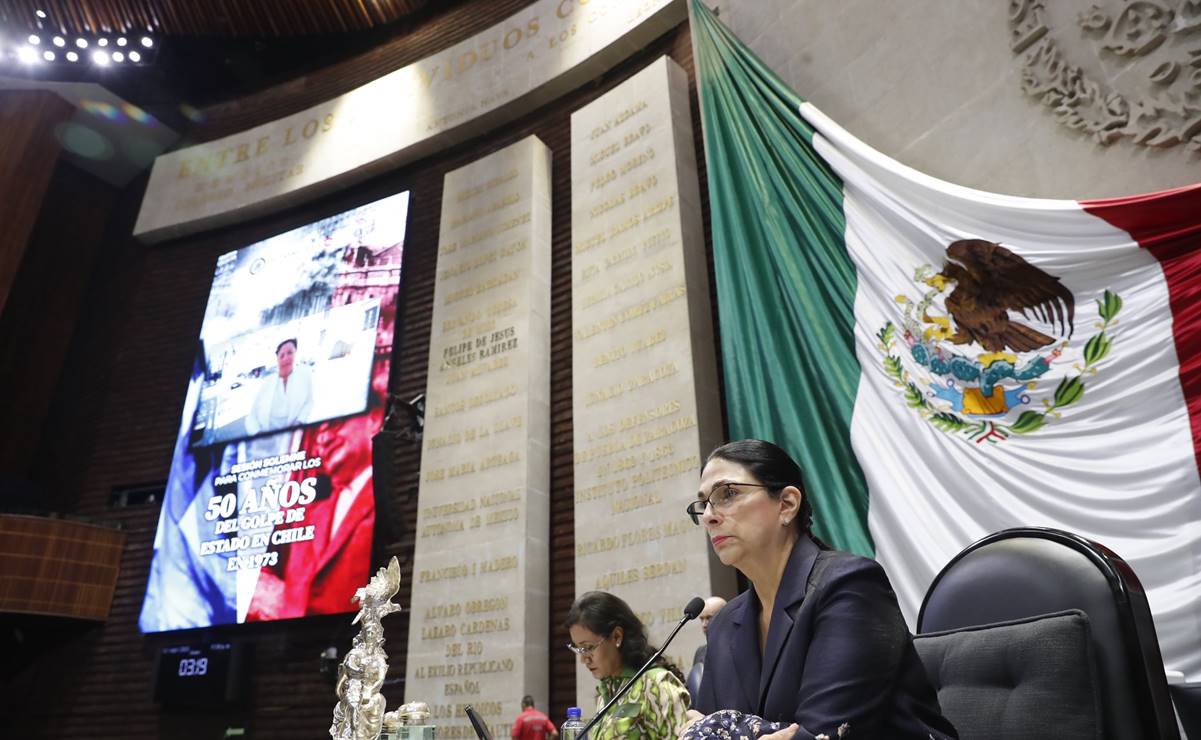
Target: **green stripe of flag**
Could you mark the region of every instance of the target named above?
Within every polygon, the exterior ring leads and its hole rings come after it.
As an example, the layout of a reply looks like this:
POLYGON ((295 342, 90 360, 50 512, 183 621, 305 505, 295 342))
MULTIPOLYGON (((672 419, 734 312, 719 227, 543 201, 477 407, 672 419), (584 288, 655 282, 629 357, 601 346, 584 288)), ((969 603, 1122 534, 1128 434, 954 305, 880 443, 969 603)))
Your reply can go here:
POLYGON ((727 411, 731 439, 754 437, 770 440, 789 450, 803 467, 815 513, 815 532, 836 547, 867 555, 875 552, 867 526, 868 493, 864 477, 850 445, 850 424, 860 372, 854 349, 854 303, 857 275, 845 246, 842 183, 812 147, 813 131, 797 113, 802 100, 720 24, 700 0, 693 0, 694 38, 704 130, 727 411))

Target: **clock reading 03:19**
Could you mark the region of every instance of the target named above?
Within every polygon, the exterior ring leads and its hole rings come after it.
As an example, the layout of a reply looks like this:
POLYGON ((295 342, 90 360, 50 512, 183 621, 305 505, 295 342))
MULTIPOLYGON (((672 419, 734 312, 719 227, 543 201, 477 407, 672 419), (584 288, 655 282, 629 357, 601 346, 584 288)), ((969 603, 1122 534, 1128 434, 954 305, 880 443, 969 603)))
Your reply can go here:
POLYGON ((198 643, 162 647, 157 665, 154 699, 166 707, 179 708, 211 707, 240 704, 246 699, 250 665, 247 661, 247 645, 206 641, 198 643))
POLYGON ((178 676, 201 676, 206 675, 208 668, 208 658, 202 657, 200 658, 184 658, 179 661, 178 672, 178 676))

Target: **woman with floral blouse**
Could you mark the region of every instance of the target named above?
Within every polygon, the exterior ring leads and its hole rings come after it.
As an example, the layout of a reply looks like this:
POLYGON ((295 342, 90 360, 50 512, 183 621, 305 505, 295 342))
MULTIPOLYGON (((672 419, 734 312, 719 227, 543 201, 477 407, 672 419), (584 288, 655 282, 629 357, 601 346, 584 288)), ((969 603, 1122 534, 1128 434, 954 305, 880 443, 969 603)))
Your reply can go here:
MULTIPOLYGON (((574 603, 568 615, 567 625, 572 641, 568 646, 599 681, 596 706, 598 712, 656 651, 648 642, 644 626, 625 601, 607 592, 593 591, 584 594, 574 603)), ((673 740, 684 723, 690 700, 679 669, 661 657, 629 690, 589 734, 589 740, 612 740, 616 738, 635 740, 673 740)))

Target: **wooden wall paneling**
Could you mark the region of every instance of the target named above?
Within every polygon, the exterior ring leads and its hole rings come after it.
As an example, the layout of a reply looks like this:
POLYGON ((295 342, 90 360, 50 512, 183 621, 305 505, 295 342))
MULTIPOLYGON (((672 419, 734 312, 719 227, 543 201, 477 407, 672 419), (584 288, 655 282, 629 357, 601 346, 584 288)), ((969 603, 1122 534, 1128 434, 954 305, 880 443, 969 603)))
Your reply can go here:
POLYGON ((0 612, 15 612, 103 621, 108 616, 126 535, 116 528, 55 518, 0 514, 0 612))

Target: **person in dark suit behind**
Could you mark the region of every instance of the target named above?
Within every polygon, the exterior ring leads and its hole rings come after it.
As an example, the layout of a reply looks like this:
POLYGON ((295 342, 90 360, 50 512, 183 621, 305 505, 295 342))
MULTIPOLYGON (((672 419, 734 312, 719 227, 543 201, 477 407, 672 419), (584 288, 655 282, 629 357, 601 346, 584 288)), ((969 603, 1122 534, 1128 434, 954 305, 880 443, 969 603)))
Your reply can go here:
POLYGON ((711 596, 705 600, 703 609, 697 618, 699 622, 706 640, 706 642, 701 644, 694 653, 693 664, 699 663, 703 663, 704 658, 707 647, 707 642, 710 624, 712 619, 727 603, 726 599, 719 596, 711 596))
POLYGON ((814 740, 817 736, 898 739, 957 738, 955 728, 942 716, 936 693, 926 677, 884 569, 873 560, 828 549, 810 534, 811 510, 799 467, 783 449, 758 439, 726 443, 712 452, 703 467, 697 498, 687 509, 695 524, 703 524, 721 562, 738 568, 753 587, 732 600, 711 622, 702 681, 685 737, 706 729, 780 740, 814 740))

